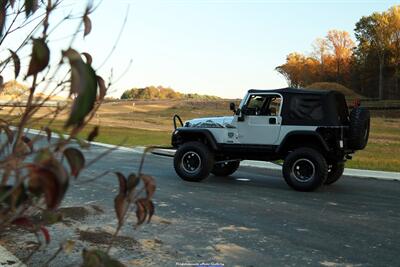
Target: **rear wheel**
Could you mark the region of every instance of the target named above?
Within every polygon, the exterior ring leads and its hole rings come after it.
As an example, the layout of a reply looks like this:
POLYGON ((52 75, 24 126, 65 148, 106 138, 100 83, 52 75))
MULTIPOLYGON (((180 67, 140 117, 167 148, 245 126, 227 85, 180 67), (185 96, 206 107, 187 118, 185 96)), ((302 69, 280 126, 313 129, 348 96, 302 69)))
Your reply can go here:
POLYGON ((314 149, 310 148, 298 148, 289 154, 286 158, 283 165, 283 175, 285 180, 289 186, 298 191, 312 191, 318 188, 326 181, 328 172, 328 167, 325 159, 322 154, 314 149))
POLYGON ((194 182, 198 182, 208 177, 211 170, 213 166, 214 161, 212 152, 203 143, 199 142, 189 142, 179 147, 174 157, 174 167, 177 174, 184 180, 194 182))
POLYGON ((219 163, 215 164, 211 172, 213 174, 216 176, 228 176, 234 173, 238 169, 240 165, 240 161, 230 161, 232 162, 227 162, 219 163))
POLYGON ((327 178, 324 184, 329 185, 334 183, 341 178, 344 171, 345 162, 336 162, 332 164, 328 172, 327 178))

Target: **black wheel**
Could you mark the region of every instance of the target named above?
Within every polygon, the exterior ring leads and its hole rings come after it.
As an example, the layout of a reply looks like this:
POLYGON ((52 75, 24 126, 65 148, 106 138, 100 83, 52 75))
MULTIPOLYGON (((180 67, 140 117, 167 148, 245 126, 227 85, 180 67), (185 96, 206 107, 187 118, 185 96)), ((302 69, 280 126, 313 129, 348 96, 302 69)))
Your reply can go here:
POLYGON ((328 171, 328 172, 327 178, 324 184, 329 185, 334 183, 341 178, 342 175, 344 171, 345 162, 336 162, 332 164, 328 171))
POLYGON ((351 111, 350 116, 350 120, 349 143, 349 148, 357 150, 364 149, 368 142, 370 127, 370 114, 368 110, 364 107, 356 107, 351 111))
POLYGON ((216 176, 228 176, 234 173, 238 169, 240 165, 240 161, 230 161, 232 162, 228 162, 218 163, 214 165, 212 170, 210 172, 216 176))
POLYGON ((316 189, 322 185, 325 181, 327 177, 328 171, 328 167, 325 158, 319 152, 314 149, 308 148, 298 148, 289 154, 286 158, 283 165, 283 175, 285 180, 289 186, 296 190, 301 191, 312 191, 316 189))
POLYGON ((198 182, 208 177, 213 166, 214 160, 212 152, 203 143, 199 142, 189 142, 179 147, 174 157, 174 167, 177 174, 184 180, 194 182, 198 182))

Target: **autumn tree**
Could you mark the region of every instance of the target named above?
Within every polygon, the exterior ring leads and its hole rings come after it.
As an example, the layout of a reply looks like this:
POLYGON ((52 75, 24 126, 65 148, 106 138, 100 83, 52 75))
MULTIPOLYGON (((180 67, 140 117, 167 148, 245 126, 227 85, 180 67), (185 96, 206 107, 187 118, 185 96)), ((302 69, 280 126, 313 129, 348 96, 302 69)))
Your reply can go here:
POLYGON ((359 44, 355 50, 354 65, 354 71, 358 74, 354 77, 357 87, 362 86, 370 96, 377 96, 381 99, 386 98, 390 94, 400 97, 398 90, 399 86, 399 55, 400 17, 399 6, 395 6, 384 12, 375 12, 371 15, 362 17, 356 24, 355 31, 355 35, 359 44), (374 77, 365 79, 365 72, 371 73, 374 77))
POLYGON ((330 30, 327 35, 326 40, 327 40, 327 44, 331 51, 330 55, 331 54, 335 63, 336 69, 336 82, 343 82, 344 80, 343 74, 348 73, 352 51, 355 45, 348 32, 344 31, 336 30, 330 30))

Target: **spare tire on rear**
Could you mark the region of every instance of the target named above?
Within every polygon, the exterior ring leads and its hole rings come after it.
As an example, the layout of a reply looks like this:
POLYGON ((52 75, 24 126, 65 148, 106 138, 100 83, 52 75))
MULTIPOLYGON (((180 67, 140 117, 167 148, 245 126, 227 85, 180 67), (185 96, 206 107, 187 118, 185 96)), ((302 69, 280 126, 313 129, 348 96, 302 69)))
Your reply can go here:
POLYGON ((350 114, 350 120, 349 141, 348 146, 352 149, 357 150, 364 149, 368 142, 370 127, 370 113, 368 109, 364 107, 355 107, 350 114))

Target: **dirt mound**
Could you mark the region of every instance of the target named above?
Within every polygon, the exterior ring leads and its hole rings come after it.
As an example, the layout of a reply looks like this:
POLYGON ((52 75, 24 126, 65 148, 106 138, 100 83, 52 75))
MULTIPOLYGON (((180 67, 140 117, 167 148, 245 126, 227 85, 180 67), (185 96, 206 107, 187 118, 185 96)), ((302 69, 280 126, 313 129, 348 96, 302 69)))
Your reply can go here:
POLYGON ((306 86, 306 89, 325 90, 332 90, 337 91, 343 93, 346 97, 355 98, 360 98, 361 96, 352 90, 338 83, 328 82, 317 82, 319 83, 314 83, 310 85, 306 86))

